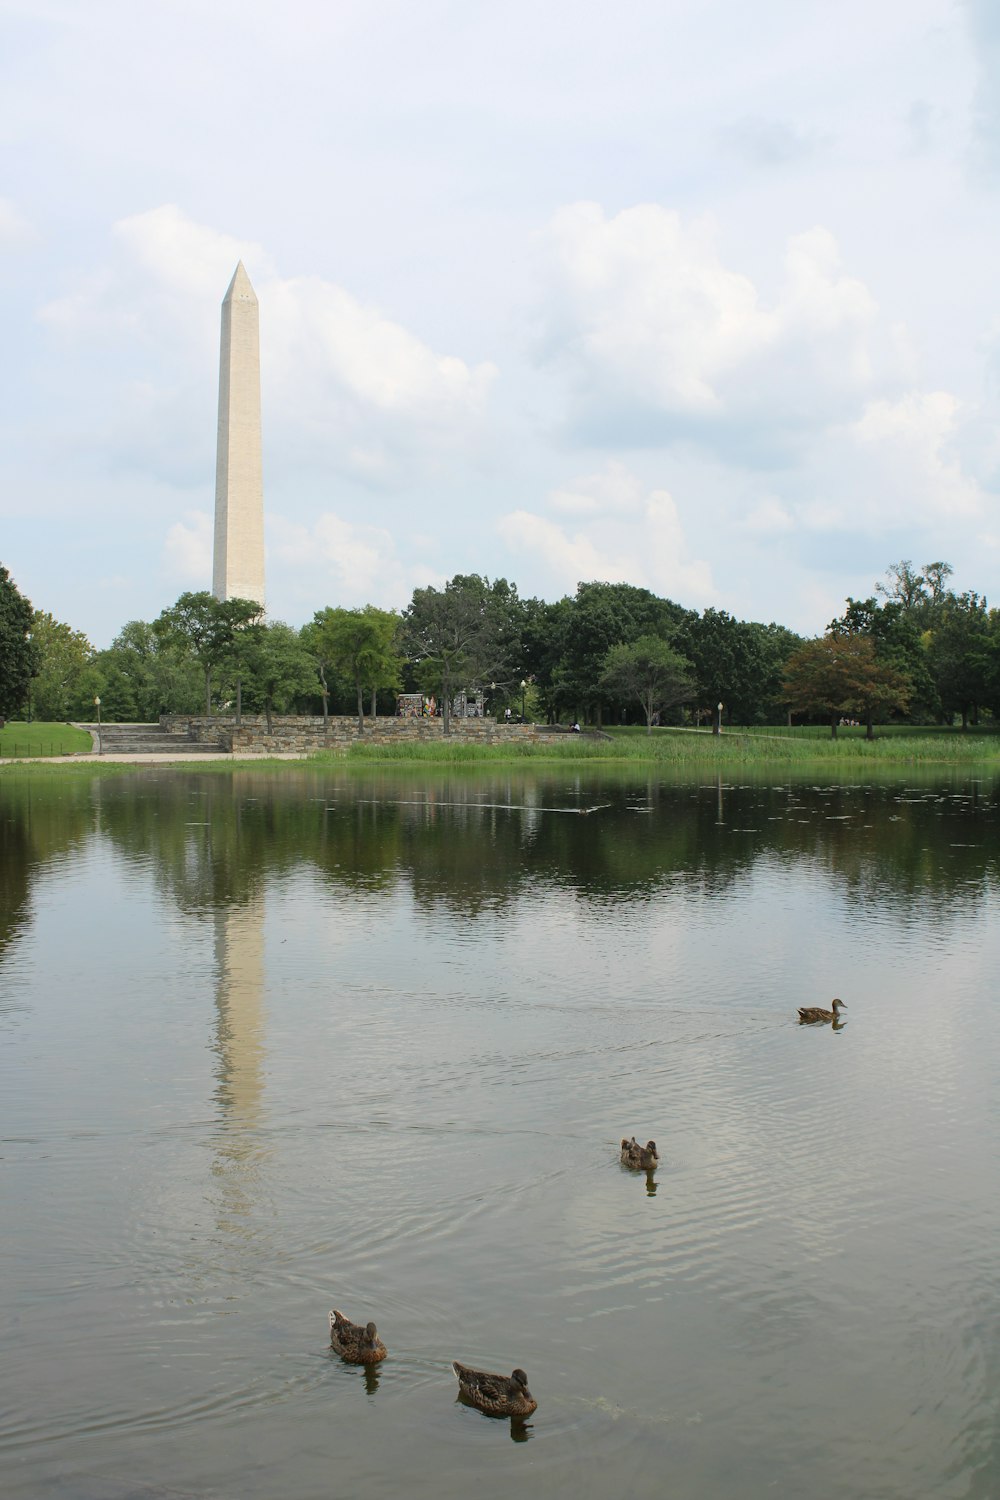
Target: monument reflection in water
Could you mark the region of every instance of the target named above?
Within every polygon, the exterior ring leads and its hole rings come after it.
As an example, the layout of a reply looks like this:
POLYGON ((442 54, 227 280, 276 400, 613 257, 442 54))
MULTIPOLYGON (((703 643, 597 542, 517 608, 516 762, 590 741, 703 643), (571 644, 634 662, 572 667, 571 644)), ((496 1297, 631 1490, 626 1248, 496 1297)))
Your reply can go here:
POLYGON ((338 1486, 363 1496, 459 1492, 654 1496, 763 1497, 773 1494, 992 1497, 1000 1484, 995 1418, 1000 1117, 992 1105, 1000 1064, 993 995, 1000 958, 995 784, 959 779, 848 785, 689 783, 569 774, 239 773, 1 780, 0 1025, 6 1312, 0 1327, 0 1451, 9 1495, 107 1496, 161 1491, 307 1497, 338 1486), (509 1442, 505 1427, 455 1404, 451 1358, 493 1369, 525 1368, 539 1404, 527 1444, 509 1442), (378 1323, 391 1352, 374 1383, 329 1355, 329 1306, 378 1323), (656 1193, 617 1164, 620 1138, 657 1139, 656 1193), (798 1005, 846 999, 844 1028, 799 1029, 798 1005))
POLYGON ((246 1234, 261 1166, 269 1153, 261 1138, 265 1116, 263 1096, 265 962, 262 899, 241 908, 221 908, 214 912, 217 1016, 216 1037, 219 1119, 213 1172, 222 1191, 218 1227, 236 1235, 246 1234))

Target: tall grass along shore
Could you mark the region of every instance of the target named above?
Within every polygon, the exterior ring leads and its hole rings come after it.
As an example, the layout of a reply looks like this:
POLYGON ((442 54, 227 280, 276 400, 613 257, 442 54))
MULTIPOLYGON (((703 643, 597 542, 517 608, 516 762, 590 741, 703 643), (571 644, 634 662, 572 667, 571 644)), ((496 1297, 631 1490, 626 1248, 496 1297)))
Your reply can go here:
MULTIPOLYGON (((856 731, 831 737, 828 730, 774 728, 726 731, 717 737, 706 731, 659 729, 652 734, 628 729, 610 731, 610 737, 593 738, 565 735, 546 740, 484 745, 455 738, 378 744, 361 739, 347 748, 303 755, 300 764, 494 764, 530 762, 651 764, 677 767, 797 765, 903 766, 917 764, 1000 766, 1000 733, 929 728, 880 731, 872 742, 856 731)), ((55 733, 30 741, 23 735, 27 726, 15 725, 0 733, 0 757, 48 755, 77 752, 75 762, 36 768, 47 771, 97 771, 136 770, 142 762, 120 767, 85 753, 90 739, 67 726, 37 726, 46 730, 60 730, 73 739, 61 750, 55 733)), ((227 758, 183 761, 185 768, 218 773, 242 764, 278 770, 296 762, 252 755, 237 761, 227 758)), ((33 769, 9 758, 0 771, 33 769)))
POLYGON ((918 762, 950 764, 1000 763, 1000 736, 935 732, 881 735, 869 742, 862 735, 831 737, 798 736, 781 731, 728 731, 720 735, 663 729, 652 734, 612 731, 611 738, 591 740, 569 735, 546 741, 485 746, 457 740, 381 745, 356 742, 339 755, 322 752, 315 759, 346 759, 350 761, 432 763, 496 763, 529 760, 572 762, 635 762, 702 765, 707 763, 778 764, 798 763, 907 764, 918 762))

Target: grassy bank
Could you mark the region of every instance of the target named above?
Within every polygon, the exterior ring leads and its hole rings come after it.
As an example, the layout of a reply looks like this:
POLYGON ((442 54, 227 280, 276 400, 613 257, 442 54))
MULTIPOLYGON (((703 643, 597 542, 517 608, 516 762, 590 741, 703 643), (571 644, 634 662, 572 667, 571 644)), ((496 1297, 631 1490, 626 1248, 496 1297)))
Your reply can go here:
POLYGON ((0 757, 37 756, 89 753, 93 746, 89 732, 79 730, 66 723, 46 722, 8 722, 0 731, 0 757))
POLYGON ((611 739, 592 740, 568 735, 548 741, 487 746, 455 740, 382 745, 358 743, 341 755, 319 754, 314 760, 377 763, 471 763, 490 764, 532 761, 575 763, 626 762, 699 766, 707 764, 833 764, 867 765, 929 763, 954 764, 993 763, 1000 766, 1000 736, 963 735, 959 731, 881 735, 869 743, 862 732, 821 737, 762 731, 745 732, 727 731, 721 735, 664 729, 653 732, 611 731, 611 739))
MULTIPOLYGON (((630 729, 610 731, 610 738, 593 739, 569 734, 548 740, 485 745, 456 738, 383 744, 362 741, 345 750, 311 754, 296 762, 254 757, 236 761, 206 758, 187 761, 114 764, 86 755, 72 764, 9 764, 0 768, 0 774, 113 774, 159 772, 174 764, 199 774, 227 774, 239 767, 280 771, 295 766, 464 766, 550 764, 581 765, 643 765, 698 772, 714 767, 777 768, 841 767, 851 772, 912 766, 981 766, 988 770, 1000 770, 1000 734, 931 729, 903 729, 880 733, 873 742, 866 741, 863 730, 842 731, 835 741, 827 733, 775 730, 726 731, 718 737, 706 732, 658 729, 651 735, 630 729)), ((58 725, 41 727, 73 735, 79 733, 58 725)), ((12 754, 0 741, 0 754, 12 754)), ((10 726, 19 733, 27 726, 10 726)), ((55 754, 51 749, 31 753, 55 754)))

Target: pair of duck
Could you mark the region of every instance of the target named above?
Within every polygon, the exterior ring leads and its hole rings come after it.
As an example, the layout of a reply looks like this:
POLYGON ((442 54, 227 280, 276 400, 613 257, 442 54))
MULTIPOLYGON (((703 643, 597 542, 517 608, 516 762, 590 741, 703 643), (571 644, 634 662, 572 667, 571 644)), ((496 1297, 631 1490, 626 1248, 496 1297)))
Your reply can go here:
MULTIPOLYGON (((537 1403, 529 1391, 525 1372, 518 1368, 509 1377, 475 1369, 454 1361, 452 1367, 458 1379, 460 1393, 465 1400, 487 1415, 523 1419, 531 1415, 537 1408, 537 1403)), ((355 1324, 335 1308, 329 1315, 331 1345, 346 1362, 370 1366, 385 1360, 388 1350, 378 1334, 376 1324, 370 1321, 364 1326, 355 1324)))

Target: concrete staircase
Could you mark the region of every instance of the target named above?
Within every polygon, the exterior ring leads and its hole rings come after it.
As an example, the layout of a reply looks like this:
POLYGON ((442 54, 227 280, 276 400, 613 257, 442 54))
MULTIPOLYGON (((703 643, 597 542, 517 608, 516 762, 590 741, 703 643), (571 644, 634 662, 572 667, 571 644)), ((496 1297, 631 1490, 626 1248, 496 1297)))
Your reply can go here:
POLYGON ((103 724, 99 730, 96 724, 80 725, 99 736, 101 754, 160 755, 164 754, 211 755, 226 753, 221 745, 196 741, 182 731, 167 731, 157 724, 103 724))

